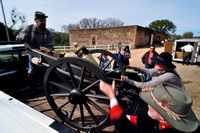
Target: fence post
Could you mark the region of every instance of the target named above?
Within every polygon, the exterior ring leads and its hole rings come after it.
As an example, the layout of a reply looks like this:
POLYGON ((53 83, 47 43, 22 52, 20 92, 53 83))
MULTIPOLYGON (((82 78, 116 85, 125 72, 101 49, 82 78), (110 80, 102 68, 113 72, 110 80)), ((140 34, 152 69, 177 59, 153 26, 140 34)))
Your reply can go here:
POLYGON ((112 44, 112 51, 114 48, 114 44, 112 44))

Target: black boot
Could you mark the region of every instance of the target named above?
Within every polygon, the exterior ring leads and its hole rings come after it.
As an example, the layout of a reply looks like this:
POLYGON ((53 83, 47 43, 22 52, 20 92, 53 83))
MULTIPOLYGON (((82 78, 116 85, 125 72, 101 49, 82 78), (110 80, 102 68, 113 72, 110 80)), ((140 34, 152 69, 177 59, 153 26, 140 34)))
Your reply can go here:
POLYGON ((186 64, 189 65, 189 61, 187 61, 186 64))

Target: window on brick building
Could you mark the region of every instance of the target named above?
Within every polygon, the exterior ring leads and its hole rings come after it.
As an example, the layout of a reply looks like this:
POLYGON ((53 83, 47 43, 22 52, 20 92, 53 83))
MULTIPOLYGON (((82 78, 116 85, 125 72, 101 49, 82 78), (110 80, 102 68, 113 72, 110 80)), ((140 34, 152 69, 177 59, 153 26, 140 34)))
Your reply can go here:
POLYGON ((95 45, 96 43, 96 38, 94 37, 92 37, 92 45, 95 45))

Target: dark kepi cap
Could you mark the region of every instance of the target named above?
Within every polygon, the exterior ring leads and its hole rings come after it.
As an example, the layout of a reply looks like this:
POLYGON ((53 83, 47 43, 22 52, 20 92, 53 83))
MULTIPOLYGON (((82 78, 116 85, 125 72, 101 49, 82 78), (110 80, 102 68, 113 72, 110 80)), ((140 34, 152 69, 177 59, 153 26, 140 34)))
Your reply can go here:
POLYGON ((163 52, 158 56, 150 59, 153 61, 153 62, 165 65, 166 66, 170 69, 176 68, 177 67, 173 64, 172 63, 172 55, 168 52, 163 52))
POLYGON ((35 13, 35 19, 40 18, 47 18, 49 16, 46 16, 43 12, 37 11, 35 13))

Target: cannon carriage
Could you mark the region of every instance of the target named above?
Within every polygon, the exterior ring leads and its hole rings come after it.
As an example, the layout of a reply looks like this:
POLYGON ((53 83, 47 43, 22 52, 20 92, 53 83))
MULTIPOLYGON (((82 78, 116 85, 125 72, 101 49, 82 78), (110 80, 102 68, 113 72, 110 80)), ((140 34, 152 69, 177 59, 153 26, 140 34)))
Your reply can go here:
POLYGON ((120 81, 121 75, 127 75, 131 79, 141 81, 141 77, 137 73, 125 71, 123 66, 121 62, 118 57, 108 51, 102 50, 93 50, 89 51, 83 46, 77 47, 76 56, 65 57, 58 52, 47 49, 41 47, 41 50, 34 49, 30 48, 28 44, 25 44, 27 51, 33 56, 37 58, 34 62, 39 65, 46 66, 47 69, 44 75, 44 85, 46 97, 52 109, 61 120, 68 125, 79 130, 86 131, 93 129, 97 132, 102 130, 110 124, 109 105, 109 101, 108 97, 103 94, 99 89, 99 84, 100 80, 110 83, 114 79, 118 88, 116 92, 117 97, 121 104, 127 104, 124 106, 127 113, 131 114, 135 114, 140 111, 139 107, 142 101, 140 99, 138 95, 137 89, 127 84, 120 81), (108 65, 103 68, 100 67, 103 54, 106 54, 110 60, 109 64, 113 64, 116 61, 119 65, 119 67, 115 69, 107 69, 108 65), (130 100, 123 102, 124 96, 130 100), (100 59, 97 59, 97 55, 100 55, 100 59))

